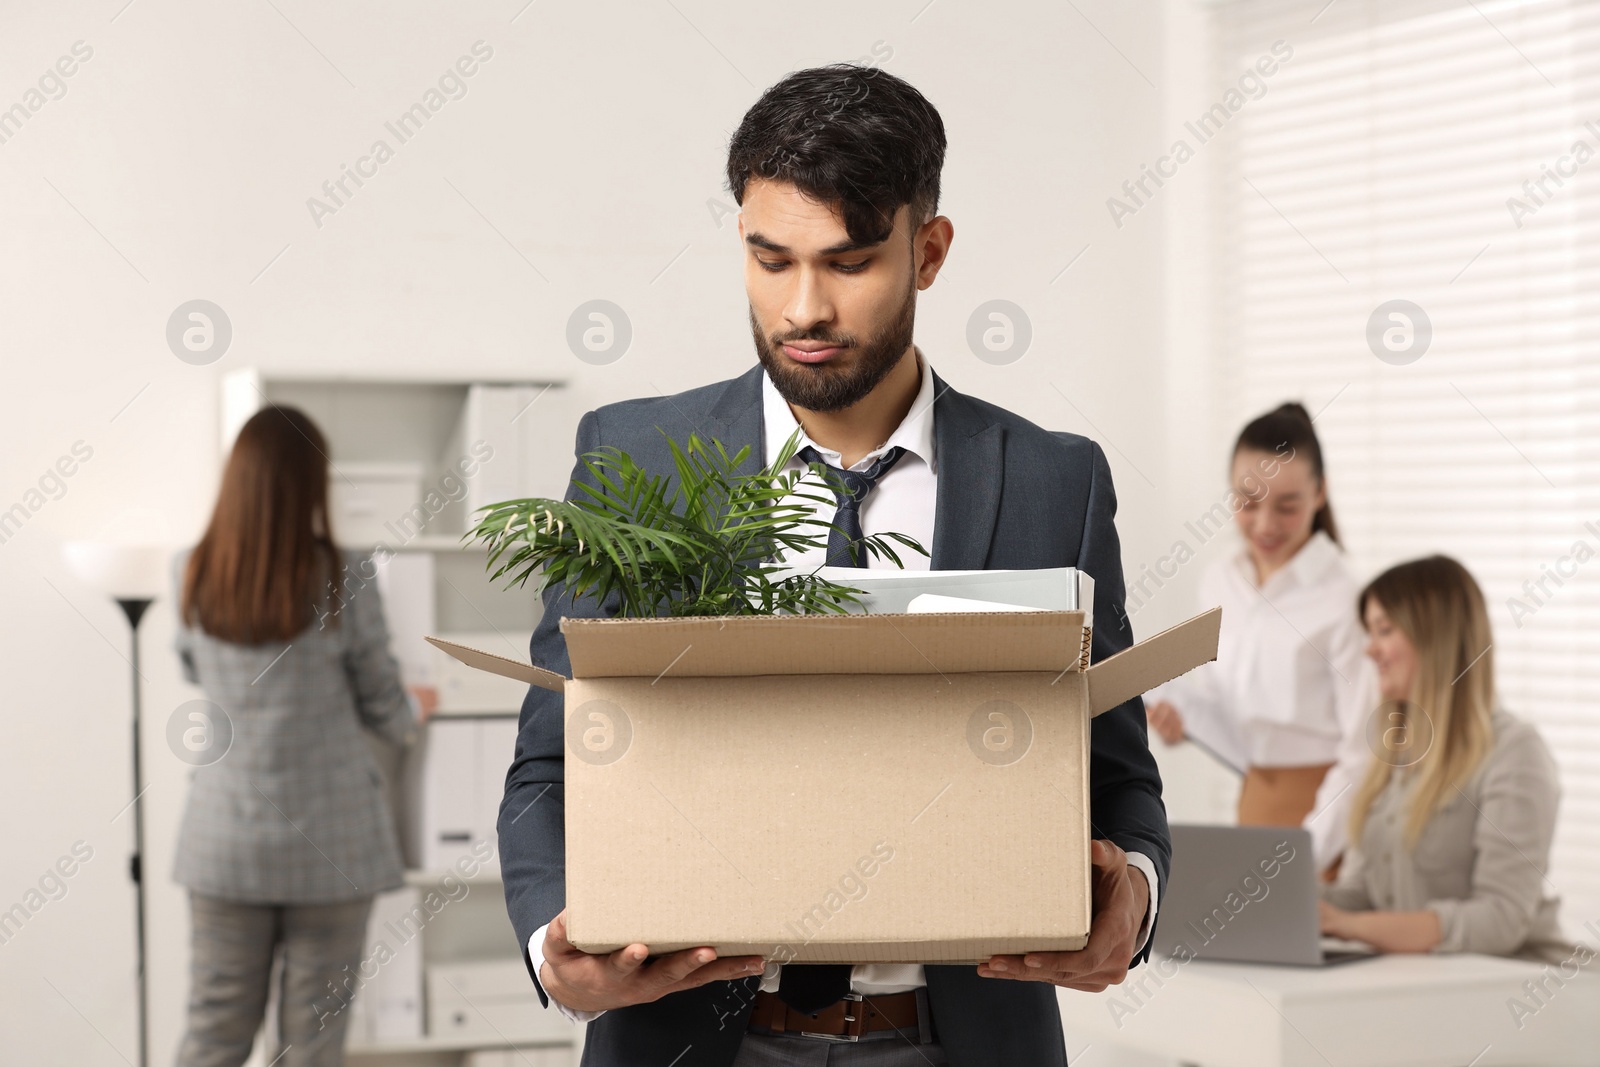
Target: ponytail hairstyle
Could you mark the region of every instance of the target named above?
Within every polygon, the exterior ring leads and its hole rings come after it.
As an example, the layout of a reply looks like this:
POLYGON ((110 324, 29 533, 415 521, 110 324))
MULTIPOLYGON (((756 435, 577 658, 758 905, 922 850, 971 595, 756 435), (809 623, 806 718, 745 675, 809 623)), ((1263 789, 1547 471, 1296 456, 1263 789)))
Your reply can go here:
MULTIPOLYGON (((1309 412, 1300 402, 1289 401, 1249 422, 1240 433, 1233 449, 1233 456, 1246 449, 1280 456, 1286 449, 1295 457, 1305 457, 1319 485, 1326 489, 1325 471, 1322 451, 1309 412)), ((1325 502, 1313 517, 1313 532, 1323 531, 1337 545, 1342 546, 1330 502, 1325 493, 1325 502)))

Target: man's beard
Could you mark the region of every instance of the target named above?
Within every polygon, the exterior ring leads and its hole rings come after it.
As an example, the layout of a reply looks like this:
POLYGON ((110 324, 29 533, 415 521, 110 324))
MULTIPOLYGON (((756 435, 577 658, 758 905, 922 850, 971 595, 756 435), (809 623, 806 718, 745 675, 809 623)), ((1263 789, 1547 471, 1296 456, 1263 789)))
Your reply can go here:
POLYGON ((893 319, 863 346, 848 337, 833 337, 821 328, 797 335, 770 340, 763 336, 752 307, 750 314, 752 333, 759 360, 779 393, 788 403, 805 410, 829 413, 850 407, 870 393, 893 369, 912 343, 915 308, 915 284, 909 287, 903 304, 893 319), (780 353, 781 342, 820 341, 848 347, 856 358, 850 370, 842 370, 830 361, 819 364, 801 364, 780 353))

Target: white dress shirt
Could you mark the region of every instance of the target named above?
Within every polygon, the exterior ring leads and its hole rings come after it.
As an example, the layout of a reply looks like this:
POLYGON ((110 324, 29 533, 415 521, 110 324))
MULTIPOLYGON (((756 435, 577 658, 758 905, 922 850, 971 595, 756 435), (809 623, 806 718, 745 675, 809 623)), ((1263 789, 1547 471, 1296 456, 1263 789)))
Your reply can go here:
POLYGON ((1376 672, 1364 653, 1366 639, 1356 611, 1359 587, 1346 566, 1341 550, 1325 533, 1317 531, 1290 561, 1258 587, 1247 547, 1209 566, 1200 583, 1200 603, 1223 608, 1217 660, 1150 691, 1146 700, 1167 699, 1179 710, 1186 732, 1242 770, 1249 766, 1274 767, 1334 764, 1322 782, 1304 828, 1310 830, 1319 868, 1343 852, 1349 801, 1371 755, 1366 744, 1366 720, 1378 704, 1376 672))
MULTIPOLYGON (((907 535, 932 552, 937 490, 937 462, 934 431, 934 386, 931 367, 918 348, 921 373, 919 390, 906 416, 888 439, 849 469, 863 472, 892 447, 901 446, 907 451, 890 470, 883 474, 863 501, 858 512, 864 536, 894 532, 907 535)), ((889 994, 914 989, 926 984, 921 964, 854 964, 851 974, 851 990, 867 995, 889 994)), ((764 464, 770 467, 784 443, 800 427, 790 408, 767 376, 762 381, 764 464)), ((1153 862, 1141 853, 1129 852, 1127 861, 1142 872, 1149 887, 1149 906, 1137 940, 1140 947, 1148 940, 1157 908, 1157 875, 1153 862)), ((825 544, 803 553, 782 560, 794 566, 821 566, 827 557, 825 544)), ((831 466, 842 466, 842 454, 812 441, 802 430, 798 447, 812 446, 831 466)), ((759 988, 769 993, 778 991, 782 966, 769 960, 759 988)), ((929 569, 929 557, 894 545, 906 569, 929 569)), ((529 948, 536 975, 542 966, 543 926, 530 937, 529 948)), ((564 1015, 578 1023, 596 1018, 604 1012, 573 1011, 551 998, 564 1015)), ((820 480, 808 475, 797 487, 826 496, 829 492, 820 480)), ((895 568, 893 561, 868 556, 868 569, 895 568)), ((796 456, 786 469, 803 469, 807 464, 796 456)))

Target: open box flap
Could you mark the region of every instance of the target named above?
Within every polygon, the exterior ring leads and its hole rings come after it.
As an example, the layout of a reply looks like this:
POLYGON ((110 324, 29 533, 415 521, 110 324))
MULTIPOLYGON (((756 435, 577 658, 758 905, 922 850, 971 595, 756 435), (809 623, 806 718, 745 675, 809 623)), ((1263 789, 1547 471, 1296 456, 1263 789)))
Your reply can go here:
POLYGON ((431 636, 425 636, 427 641, 455 659, 473 668, 514 679, 555 692, 563 692, 566 680, 562 675, 515 660, 431 636))
POLYGON ((1216 607, 1134 645, 1089 668, 1086 672, 1091 716, 1096 716, 1128 700, 1216 658, 1220 630, 1221 608, 1216 607))
POLYGON ((654 677, 669 673, 677 677, 834 674, 914 674, 1076 670, 1080 667, 1084 613, 1080 611, 1027 611, 857 615, 754 616, 627 619, 565 619, 561 621, 574 678, 654 677))
MULTIPOLYGON (((620 677, 662 674, 669 668, 681 676, 729 676, 844 673, 878 674, 1077 669, 1080 659, 1064 660, 1064 650, 1081 647, 1082 612, 964 613, 911 615, 700 618, 696 619, 562 620, 574 665, 584 656, 580 677, 620 677), (608 627, 630 629, 627 638, 613 644, 602 636, 608 627)), ((1092 716, 1216 658, 1222 609, 1214 608, 1090 667, 1086 673, 1092 716)), ((425 640, 467 666, 562 693, 567 679, 558 673, 430 635, 425 640)))

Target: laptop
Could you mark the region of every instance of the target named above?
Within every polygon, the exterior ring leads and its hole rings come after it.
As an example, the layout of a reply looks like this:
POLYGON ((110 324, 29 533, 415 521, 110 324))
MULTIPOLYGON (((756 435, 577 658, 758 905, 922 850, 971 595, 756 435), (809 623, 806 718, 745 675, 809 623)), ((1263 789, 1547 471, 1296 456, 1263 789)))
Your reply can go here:
POLYGON ((1217 826, 1175 824, 1171 826, 1172 859, 1169 883, 1160 902, 1153 941, 1154 951, 1185 961, 1193 959, 1318 966, 1374 956, 1377 950, 1364 943, 1321 936, 1318 918, 1319 880, 1309 832, 1301 828, 1217 826))

